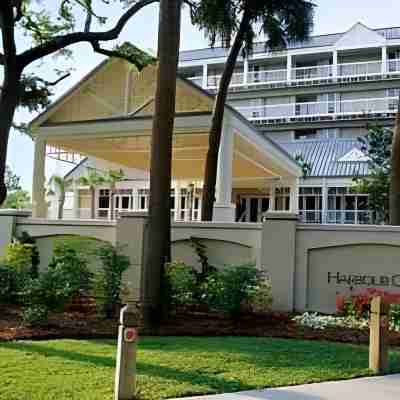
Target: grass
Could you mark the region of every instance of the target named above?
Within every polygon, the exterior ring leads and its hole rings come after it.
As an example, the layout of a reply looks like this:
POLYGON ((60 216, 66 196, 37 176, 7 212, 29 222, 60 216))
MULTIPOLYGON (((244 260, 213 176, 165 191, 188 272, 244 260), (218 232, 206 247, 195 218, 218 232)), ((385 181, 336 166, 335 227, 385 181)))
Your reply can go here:
MULTIPOLYGON (((194 338, 190 337, 149 337, 140 339, 138 355, 138 384, 139 396, 143 399, 159 399, 200 394, 228 392, 275 386, 281 386, 350 378, 369 375, 367 347, 323 342, 243 337, 194 338)), ((112 400, 116 341, 99 340, 83 341, 65 340, 53 341, 0 343, 0 400, 112 400)), ((400 352, 391 352, 390 358, 392 371, 400 371, 400 352)))

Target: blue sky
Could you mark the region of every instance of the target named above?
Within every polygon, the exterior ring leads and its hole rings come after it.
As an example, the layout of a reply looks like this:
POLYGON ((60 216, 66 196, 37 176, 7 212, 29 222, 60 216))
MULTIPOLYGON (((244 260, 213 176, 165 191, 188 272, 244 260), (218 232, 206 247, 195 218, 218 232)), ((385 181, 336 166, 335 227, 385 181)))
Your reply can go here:
MULTIPOLYGON (((355 23, 359 21, 372 28, 400 26, 400 2, 396 0, 386 0, 380 3, 375 0, 315 0, 316 10, 314 34, 322 34, 346 31, 355 23)), ((157 49, 158 6, 149 6, 134 17, 126 27, 121 36, 119 42, 129 41, 144 49, 157 49)), ((33 144, 31 140, 18 133, 13 132, 10 138, 8 156, 8 163, 11 167, 22 179, 22 184, 25 189, 30 190, 32 179, 33 155, 33 144)), ((102 56, 93 53, 90 47, 86 45, 80 45, 72 48, 74 56, 73 61, 68 63, 74 67, 74 71, 70 77, 57 86, 55 98, 60 95, 98 64, 102 60, 102 56)), ((181 50, 206 47, 207 43, 203 34, 191 25, 187 10, 183 12, 181 35, 181 50)), ((64 66, 66 62, 51 58, 41 65, 36 66, 41 72, 43 76, 51 75, 54 67, 64 66)), ((51 160, 47 160, 47 174, 48 178, 54 172, 60 173, 70 167, 57 165, 51 160)), ((108 14, 111 23, 121 12, 115 7, 110 7, 108 14)), ((34 116, 24 112, 18 112, 16 119, 20 121, 28 121, 34 116)), ((23 46, 25 39, 21 37, 18 42, 23 46)))

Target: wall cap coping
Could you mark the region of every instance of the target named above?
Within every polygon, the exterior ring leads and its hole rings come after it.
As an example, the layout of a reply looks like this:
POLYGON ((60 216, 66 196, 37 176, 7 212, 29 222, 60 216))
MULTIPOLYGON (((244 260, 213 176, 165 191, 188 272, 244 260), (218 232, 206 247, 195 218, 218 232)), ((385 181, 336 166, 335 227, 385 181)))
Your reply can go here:
POLYGON ((298 221, 299 217, 300 216, 296 213, 284 212, 267 212, 263 214, 264 219, 267 220, 289 220, 298 221))
POLYGON ((92 226, 105 227, 115 227, 117 222, 113 221, 91 220, 86 220, 82 219, 78 220, 53 220, 41 218, 17 218, 17 224, 24 225, 30 225, 53 226, 87 226, 94 227, 92 226))
POLYGON ((10 209, 1 209, 0 212, 0 216, 6 216, 25 217, 31 217, 32 213, 32 211, 30 210, 20 209, 22 210, 10 209))
POLYGON ((171 224, 172 228, 191 229, 189 228, 210 229, 227 229, 248 230, 262 230, 262 223, 228 222, 223 222, 197 221, 195 222, 175 222, 171 224))
POLYGON ((358 225, 328 224, 297 224, 297 230, 304 231, 331 231, 354 232, 374 232, 372 233, 386 232, 388 233, 393 232, 400 233, 400 226, 380 225, 358 225))
POLYGON ((230 203, 214 203, 213 206, 213 208, 220 208, 225 209, 223 208, 232 209, 236 209, 236 204, 230 203))

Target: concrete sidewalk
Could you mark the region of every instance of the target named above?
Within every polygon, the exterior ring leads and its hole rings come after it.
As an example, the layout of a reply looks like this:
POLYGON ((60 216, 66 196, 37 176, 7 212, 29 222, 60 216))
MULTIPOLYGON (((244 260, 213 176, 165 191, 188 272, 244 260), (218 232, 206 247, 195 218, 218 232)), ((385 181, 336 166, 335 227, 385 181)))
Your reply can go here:
POLYGON ((250 391, 228 394, 201 396, 186 398, 192 400, 198 399, 205 400, 254 400, 258 399, 263 400, 359 400, 400 400, 400 374, 381 377, 363 378, 344 381, 313 384, 272 389, 250 391))

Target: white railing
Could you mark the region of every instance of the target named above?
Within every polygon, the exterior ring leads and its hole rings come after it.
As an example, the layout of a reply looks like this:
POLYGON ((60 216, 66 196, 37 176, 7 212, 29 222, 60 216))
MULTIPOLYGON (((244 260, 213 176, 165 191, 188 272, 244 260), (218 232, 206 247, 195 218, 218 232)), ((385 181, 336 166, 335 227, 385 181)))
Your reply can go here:
MULTIPOLYGON (((387 60, 386 68, 383 68, 384 64, 380 60, 364 62, 350 63, 345 63, 334 65, 327 65, 304 67, 298 67, 292 68, 290 80, 294 83, 309 81, 310 82, 320 80, 335 78, 343 79, 346 78, 359 78, 371 76, 388 75, 400 73, 400 59, 387 60)), ((262 84, 283 83, 287 82, 287 69, 281 69, 279 70, 271 70, 249 71, 247 75, 243 72, 238 72, 233 74, 230 87, 253 86, 262 84)), ((206 89, 215 89, 219 86, 221 75, 211 75, 207 77, 207 85, 206 89)), ((203 86, 203 77, 197 76, 187 78, 199 86, 203 86)))
POLYGON ((338 64, 337 69, 338 76, 342 77, 356 77, 373 75, 377 75, 382 73, 382 61, 378 60, 376 61, 364 62, 352 63, 348 63, 338 64))
POLYGON ((280 70, 268 70, 252 71, 248 72, 247 79, 248 85, 254 85, 262 83, 284 82, 287 78, 287 69, 282 69, 280 70))
POLYGON ((322 66, 302 67, 297 67, 292 69, 291 78, 293 80, 297 80, 302 81, 323 79, 327 78, 332 77, 333 73, 333 69, 332 65, 320 65, 322 66))
POLYGON ((325 211, 319 210, 300 210, 299 213, 301 222, 306 223, 319 224, 323 223, 330 224, 372 224, 372 211, 366 210, 329 210, 325 211))
POLYGON ((250 120, 262 120, 297 117, 311 117, 339 115, 364 114, 379 113, 395 112, 397 108, 398 97, 386 97, 384 98, 360 99, 351 100, 333 101, 315 102, 293 103, 273 105, 237 107, 237 110, 250 120))

